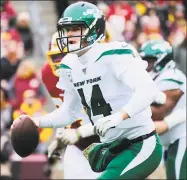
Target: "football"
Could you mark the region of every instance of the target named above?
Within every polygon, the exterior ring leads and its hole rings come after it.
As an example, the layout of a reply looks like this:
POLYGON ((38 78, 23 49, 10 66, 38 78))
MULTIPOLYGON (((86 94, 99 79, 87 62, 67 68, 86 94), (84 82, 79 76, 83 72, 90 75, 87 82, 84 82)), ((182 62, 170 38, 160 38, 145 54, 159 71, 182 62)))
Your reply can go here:
POLYGON ((30 118, 29 116, 21 116, 17 123, 16 122, 15 126, 12 130, 11 135, 11 139, 12 145, 15 151, 19 156, 24 157, 28 156, 32 153, 33 153, 37 146, 39 142, 39 131, 38 129, 30 118))

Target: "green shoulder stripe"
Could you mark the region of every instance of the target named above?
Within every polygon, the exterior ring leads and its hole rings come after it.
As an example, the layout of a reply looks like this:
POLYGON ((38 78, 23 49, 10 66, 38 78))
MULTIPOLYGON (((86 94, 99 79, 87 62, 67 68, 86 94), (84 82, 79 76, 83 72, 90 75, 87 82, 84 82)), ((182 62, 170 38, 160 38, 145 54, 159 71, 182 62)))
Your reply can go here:
POLYGON ((70 67, 64 64, 60 64, 59 67, 59 68, 70 69, 72 69, 70 67))
POLYGON ((180 85, 181 85, 185 82, 183 82, 173 79, 164 79, 161 81, 169 81, 174 82, 180 85))
POLYGON ((95 62, 99 60, 104 56, 111 55, 119 55, 128 54, 132 54, 133 56, 133 51, 129 49, 113 49, 115 50, 110 50, 103 52, 95 62))

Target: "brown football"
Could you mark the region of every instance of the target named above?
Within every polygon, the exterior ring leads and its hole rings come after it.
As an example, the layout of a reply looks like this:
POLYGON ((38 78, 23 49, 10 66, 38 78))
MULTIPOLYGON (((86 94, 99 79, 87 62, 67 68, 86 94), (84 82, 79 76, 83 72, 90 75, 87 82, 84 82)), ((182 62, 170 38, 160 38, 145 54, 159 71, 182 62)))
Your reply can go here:
POLYGON ((33 153, 37 146, 39 142, 39 131, 38 129, 30 118, 29 116, 25 116, 21 117, 15 125, 15 126, 12 130, 11 135, 11 139, 12 145, 15 151, 19 156, 24 157, 28 156, 32 153, 33 153))

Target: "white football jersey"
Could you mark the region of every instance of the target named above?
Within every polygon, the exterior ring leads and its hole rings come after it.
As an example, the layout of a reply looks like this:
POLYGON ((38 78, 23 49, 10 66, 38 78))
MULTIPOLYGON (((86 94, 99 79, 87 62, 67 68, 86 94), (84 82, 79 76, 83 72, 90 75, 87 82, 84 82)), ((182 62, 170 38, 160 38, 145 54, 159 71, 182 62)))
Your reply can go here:
MULTIPOLYGON (((95 123, 98 118, 107 116, 120 111, 121 108, 128 103, 132 96, 134 89, 123 83, 120 79, 121 74, 125 72, 127 69, 132 68, 132 72, 133 70, 136 75, 136 69, 146 69, 147 65, 146 61, 142 61, 137 52, 133 47, 128 44, 124 42, 110 42, 112 43, 97 44, 91 48, 88 52, 80 57, 77 56, 77 59, 71 59, 67 58, 67 57, 63 59, 62 70, 59 82, 57 83, 57 87, 63 89, 67 91, 75 90, 81 101, 86 110, 91 122, 95 123), (63 77, 66 73, 68 79, 63 77)), ((151 132, 154 130, 154 124, 151 118, 151 111, 150 107, 148 107, 133 117, 127 119, 122 122, 115 128, 110 129, 106 134, 104 138, 100 140, 104 142, 108 141, 112 141, 122 136, 127 138, 132 139, 151 132)), ((126 80, 130 82, 132 77, 130 77, 126 80)))
MULTIPOLYGON (((184 93, 177 103, 172 112, 176 111, 179 107, 180 108, 186 107, 186 91, 184 87, 186 87, 186 77, 180 70, 171 68, 173 69, 168 69, 166 70, 160 75, 155 79, 155 81, 160 91, 172 90, 177 89, 181 89, 184 93)), ((166 147, 170 146, 168 145, 174 142, 178 139, 182 137, 186 136, 186 121, 174 127, 162 135, 160 136, 162 144, 166 147)))

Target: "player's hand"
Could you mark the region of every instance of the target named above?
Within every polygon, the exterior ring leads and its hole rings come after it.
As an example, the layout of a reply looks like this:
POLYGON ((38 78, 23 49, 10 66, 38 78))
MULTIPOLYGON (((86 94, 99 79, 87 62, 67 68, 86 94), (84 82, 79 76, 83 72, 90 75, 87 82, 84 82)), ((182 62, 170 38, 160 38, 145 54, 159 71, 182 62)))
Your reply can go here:
POLYGON ((81 137, 80 133, 76 130, 78 129, 63 129, 65 130, 60 133, 62 134, 57 134, 56 138, 57 136, 57 140, 58 139, 64 144, 66 145, 71 144, 71 145, 77 143, 81 137))
POLYGON ((17 123, 20 123, 18 122, 22 119, 27 119, 27 118, 32 120, 34 124, 38 127, 39 126, 39 122, 34 118, 28 115, 24 115, 26 114, 22 115, 21 115, 13 121, 13 124, 11 126, 11 130, 15 127, 17 123))
POLYGON ((64 146, 62 142, 59 141, 61 140, 55 139, 56 140, 52 141, 48 147, 48 158, 51 159, 49 158, 56 159, 60 160, 62 157, 62 151, 65 146, 64 146))
POLYGON ((100 136, 105 136, 106 132, 111 128, 113 128, 119 124, 123 119, 122 115, 119 111, 119 113, 116 113, 106 117, 98 119, 94 125, 94 132, 100 136))

